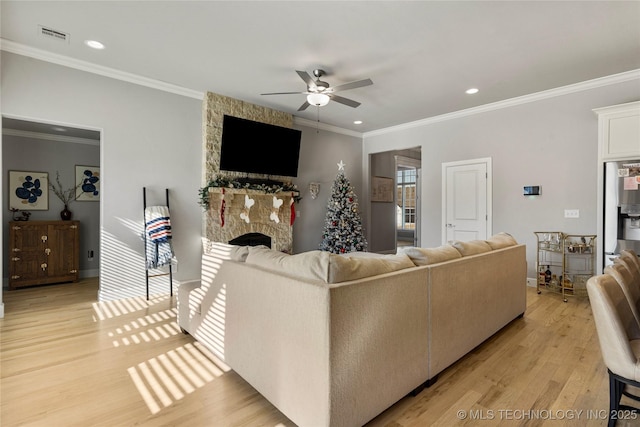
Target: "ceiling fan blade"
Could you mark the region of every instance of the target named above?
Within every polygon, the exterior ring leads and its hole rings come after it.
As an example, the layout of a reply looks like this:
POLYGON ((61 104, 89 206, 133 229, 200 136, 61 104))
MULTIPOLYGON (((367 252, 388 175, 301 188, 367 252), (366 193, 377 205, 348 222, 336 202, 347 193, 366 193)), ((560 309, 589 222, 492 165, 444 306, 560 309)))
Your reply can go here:
POLYGON ((362 104, 356 101, 332 94, 328 94, 328 95, 333 101, 355 108, 357 107, 362 104))
POLYGON ((308 92, 277 92, 275 93, 263 93, 260 95, 275 95, 292 94, 304 94, 308 92))
POLYGON ((306 86, 312 88, 316 87, 316 85, 312 77, 305 71, 300 71, 296 70, 296 72, 302 79, 308 85, 306 86))
POLYGON ((365 79, 363 80, 357 81, 340 85, 333 87, 332 90, 334 92, 342 91, 346 90, 353 89, 370 85, 374 84, 373 83, 371 79, 365 79))
POLYGON ((303 111, 307 109, 310 105, 306 100, 298 109, 298 111, 303 111))

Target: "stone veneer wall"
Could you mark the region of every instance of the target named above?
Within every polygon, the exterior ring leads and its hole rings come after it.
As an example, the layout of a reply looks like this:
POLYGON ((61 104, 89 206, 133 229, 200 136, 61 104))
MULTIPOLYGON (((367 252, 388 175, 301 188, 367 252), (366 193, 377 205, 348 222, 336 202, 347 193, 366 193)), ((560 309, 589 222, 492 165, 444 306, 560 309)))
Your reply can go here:
MULTIPOLYGON (((236 117, 289 128, 293 128, 293 115, 213 93, 207 92, 203 102, 203 174, 202 178, 203 186, 216 175, 220 172, 220 156, 223 118, 225 114, 236 117)), ((272 245, 274 249, 290 252, 292 247, 292 228, 289 224, 289 217, 282 218, 281 224, 269 223, 268 214, 263 224, 260 220, 265 215, 256 215, 255 222, 247 223, 231 217, 225 220, 225 226, 221 227, 219 203, 211 203, 210 208, 204 213, 203 224, 203 234, 205 238, 205 245, 209 241, 225 242, 248 232, 257 232, 268 235, 272 238, 272 245)), ((231 171, 222 171, 227 176, 261 178, 268 178, 287 182, 291 177, 268 176, 259 174, 249 174, 231 171)), ((271 206, 256 206, 255 213, 261 210, 271 212, 271 206)), ((289 209, 288 200, 283 204, 282 210, 289 209)), ((219 193, 211 195, 213 199, 219 199, 219 193)), ((268 200, 260 196, 258 200, 268 200)))

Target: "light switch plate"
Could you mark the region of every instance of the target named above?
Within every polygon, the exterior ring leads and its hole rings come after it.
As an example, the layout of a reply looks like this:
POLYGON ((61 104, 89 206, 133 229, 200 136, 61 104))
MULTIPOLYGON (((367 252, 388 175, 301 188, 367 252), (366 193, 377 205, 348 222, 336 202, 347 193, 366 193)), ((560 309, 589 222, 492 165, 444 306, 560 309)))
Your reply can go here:
POLYGON ((579 218, 579 210, 577 209, 565 209, 564 212, 564 217, 567 218, 579 218))

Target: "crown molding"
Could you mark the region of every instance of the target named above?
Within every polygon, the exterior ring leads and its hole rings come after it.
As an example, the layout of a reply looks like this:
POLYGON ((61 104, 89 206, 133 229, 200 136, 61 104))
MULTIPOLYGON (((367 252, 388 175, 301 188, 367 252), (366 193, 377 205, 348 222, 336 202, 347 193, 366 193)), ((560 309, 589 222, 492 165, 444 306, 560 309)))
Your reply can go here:
POLYGON ((592 89, 634 80, 640 80, 640 69, 630 71, 594 79, 578 83, 526 95, 449 113, 403 124, 364 133, 363 138, 385 134, 445 121, 501 109, 538 101, 592 89))
MULTIPOLYGON (((640 69, 630 71, 539 92, 449 113, 363 133, 358 132, 294 116, 294 123, 300 125, 363 139, 431 124, 524 104, 592 89, 633 80, 640 80, 640 69)), ((8 40, 0 38, 0 50, 21 55, 104 76, 163 91, 201 100, 204 99, 205 93, 149 78, 80 60, 42 50, 8 40)))
POLYGON ((2 135, 19 137, 60 142, 78 143, 82 144, 99 146, 101 141, 92 139, 51 134, 45 133, 3 128, 2 131, 2 135))
POLYGON ((363 134, 359 132, 353 131, 335 126, 294 116, 294 124, 318 129, 319 130, 323 130, 354 137, 362 139, 363 134))
POLYGON ((204 92, 197 91, 168 83, 107 67, 57 54, 0 38, 0 50, 29 57, 91 73, 120 80, 139 85, 183 96, 202 100, 204 97, 204 92))

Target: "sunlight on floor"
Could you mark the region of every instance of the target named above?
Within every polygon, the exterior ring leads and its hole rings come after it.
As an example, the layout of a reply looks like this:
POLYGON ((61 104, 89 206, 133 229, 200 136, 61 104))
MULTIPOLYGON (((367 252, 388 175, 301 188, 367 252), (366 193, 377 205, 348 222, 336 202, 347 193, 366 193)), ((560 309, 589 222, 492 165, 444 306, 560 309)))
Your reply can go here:
POLYGON ((152 414, 158 413, 161 409, 170 405, 229 371, 229 367, 214 358, 210 359, 203 354, 201 346, 189 343, 159 356, 152 358, 133 367, 128 368, 128 373, 146 404, 152 414))
POLYGON ((92 305, 95 312, 94 321, 104 320, 113 318, 138 311, 145 310, 154 305, 168 300, 170 296, 166 294, 161 294, 159 295, 151 295, 149 301, 148 301, 142 296, 93 303, 92 305))
POLYGON ((173 308, 145 316, 132 321, 128 324, 117 328, 113 331, 108 333, 109 338, 116 338, 113 342, 114 347, 125 345, 138 344, 142 342, 147 342, 156 341, 181 333, 176 321, 177 309, 173 308))
MULTIPOLYGON (((196 341, 188 343, 127 368, 128 374, 151 414, 155 414, 206 385, 231 370, 219 357, 196 341)), ((178 308, 165 308, 170 305, 167 294, 151 295, 149 302, 143 297, 130 297, 93 303, 94 322, 117 320, 119 316, 129 315, 128 322, 111 327, 106 333, 114 348, 150 344, 182 334, 177 322, 178 308), (138 312, 139 316, 130 321, 132 315, 138 312)), ((189 308, 192 315, 199 313, 203 299, 213 280, 220 268, 221 259, 230 259, 230 245, 209 245, 210 256, 204 261, 202 267, 202 285, 194 290, 189 302, 189 308)), ((212 306, 201 327, 201 333, 205 333, 215 345, 221 356, 224 354, 224 330, 226 295, 226 288, 223 284, 218 291, 212 306)))

